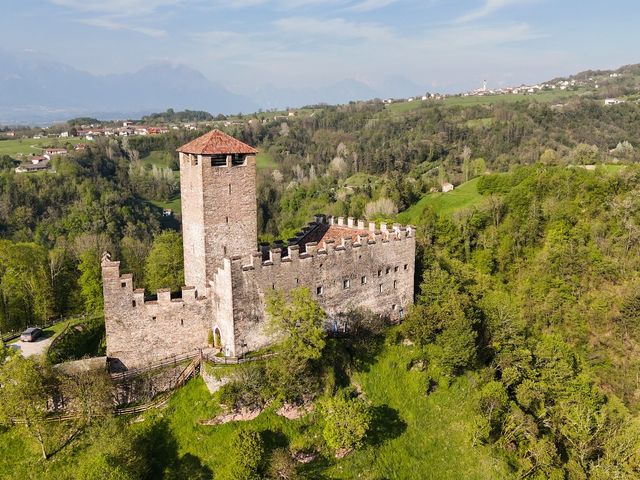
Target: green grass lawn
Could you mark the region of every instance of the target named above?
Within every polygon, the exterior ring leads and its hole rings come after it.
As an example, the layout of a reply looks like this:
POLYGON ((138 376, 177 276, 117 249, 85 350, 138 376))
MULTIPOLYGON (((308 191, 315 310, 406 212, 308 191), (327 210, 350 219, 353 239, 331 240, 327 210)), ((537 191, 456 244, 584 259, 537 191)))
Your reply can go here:
POLYGON ((427 207, 431 207, 438 213, 445 215, 451 215, 460 209, 477 205, 484 200, 477 190, 478 177, 462 184, 450 192, 444 193, 440 192, 427 194, 422 197, 418 202, 398 215, 398 219, 401 223, 408 224, 417 224, 427 207))
POLYGON ((0 140, 0 155, 8 155, 16 157, 20 155, 40 154, 42 153, 42 149, 48 146, 63 147, 68 143, 75 144, 86 142, 86 140, 79 138, 48 138, 34 139, 31 138, 27 139, 0 140))
POLYGON ((179 195, 166 202, 164 202, 153 200, 148 200, 148 202, 159 208, 164 209, 171 209, 175 215, 180 215, 181 211, 181 199, 179 195))
MULTIPOLYGON (((500 479, 508 477, 508 468, 504 460, 488 446, 474 446, 472 442, 475 418, 472 377, 460 377, 449 387, 440 387, 430 394, 426 394, 426 373, 407 368, 415 353, 412 346, 386 346, 366 370, 355 374, 353 378, 373 407, 372 429, 365 447, 340 460, 325 452, 310 464, 303 467, 304 478, 347 479, 500 479)), ((149 411, 130 423, 130 427, 146 434, 153 441, 154 478, 163 478, 162 472, 170 465, 175 475, 164 478, 213 478, 229 461, 229 441, 233 432, 243 424, 261 432, 267 451, 287 445, 306 431, 318 434, 320 425, 312 425, 314 413, 305 418, 291 421, 275 414, 276 404, 272 405, 251 422, 234 422, 216 426, 203 425, 202 421, 212 418, 220 412, 217 396, 210 395, 202 379, 196 378, 174 394, 164 409, 149 411)), ((82 435, 46 462, 39 458, 36 443, 18 426, 0 432, 0 478, 69 478, 76 461, 84 455, 87 439, 82 435)))
POLYGON ((145 164, 154 165, 161 168, 167 168, 171 167, 172 160, 172 156, 170 152, 164 151, 151 151, 150 154, 140 160, 145 164))
POLYGON ((277 168, 277 164, 269 153, 261 151, 256 155, 256 165, 258 169, 273 169, 277 168))
POLYGON ((552 90, 531 94, 514 94, 496 95, 459 97, 455 96, 448 97, 443 100, 444 105, 459 106, 488 105, 502 103, 512 103, 525 100, 528 101, 536 101, 545 103, 558 102, 569 98, 576 95, 584 94, 584 91, 573 91, 552 90))
POLYGON ((508 470, 505 462, 493 453, 490 447, 472 445, 475 413, 472 401, 473 389, 470 379, 462 377, 454 381, 451 387, 438 389, 427 396, 425 372, 410 371, 408 364, 411 357, 411 347, 390 346, 367 373, 356 374, 354 379, 362 388, 381 418, 382 433, 375 443, 339 461, 328 470, 330 478, 350 479, 363 478, 408 479, 424 480, 429 479, 476 479, 480 480, 508 478, 508 470))

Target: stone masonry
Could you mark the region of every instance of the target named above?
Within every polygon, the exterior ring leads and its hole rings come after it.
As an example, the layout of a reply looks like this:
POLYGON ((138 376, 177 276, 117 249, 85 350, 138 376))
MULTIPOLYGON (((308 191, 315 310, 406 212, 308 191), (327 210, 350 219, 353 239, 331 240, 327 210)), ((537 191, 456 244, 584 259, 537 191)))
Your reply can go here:
POLYGON ((303 286, 307 288, 327 312, 330 320, 326 328, 337 329, 339 315, 355 308, 362 308, 399 321, 414 298, 415 229, 398 225, 374 224, 347 218, 329 218, 319 215, 285 245, 257 248, 256 168, 254 148, 215 130, 178 149, 180 161, 185 280, 187 284, 179 294, 160 289, 155 300, 146 299, 144 290, 133 290, 132 275, 120 275, 119 263, 105 254, 102 264, 108 356, 126 368, 137 368, 165 358, 207 347, 208 332, 213 332, 216 346, 227 356, 237 356, 266 346, 274 340, 265 333, 265 298, 274 288, 286 291, 303 286))

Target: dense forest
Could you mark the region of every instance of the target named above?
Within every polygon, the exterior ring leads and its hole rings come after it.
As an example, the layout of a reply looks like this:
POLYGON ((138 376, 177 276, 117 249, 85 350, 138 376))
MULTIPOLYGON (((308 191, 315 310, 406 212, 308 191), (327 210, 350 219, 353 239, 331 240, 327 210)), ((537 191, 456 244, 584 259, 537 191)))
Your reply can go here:
MULTIPOLYGON (((302 291, 290 300, 276 295, 270 301, 270 312, 280 331, 293 332, 302 324, 307 337, 286 336, 279 348, 294 353, 289 360, 243 369, 220 394, 221 404, 238 406, 267 405, 275 398, 296 401, 318 399, 318 418, 298 431, 285 431, 283 440, 245 428, 234 429, 229 453, 231 465, 214 478, 316 478, 330 471, 326 478, 347 478, 332 454, 354 450, 378 452, 380 428, 402 439, 403 419, 393 425, 377 423, 376 411, 360 403, 358 382, 373 382, 366 373, 392 357, 398 375, 416 374, 420 403, 469 384, 468 452, 490 452, 510 478, 561 479, 640 478, 640 275, 640 155, 640 106, 632 103, 604 107, 600 101, 576 97, 559 106, 530 101, 462 107, 427 104, 402 112, 375 102, 317 109, 310 115, 272 121, 250 116, 227 132, 260 148, 258 195, 260 239, 287 238, 316 212, 390 221, 447 181, 459 185, 476 177, 478 200, 447 215, 428 206, 412 219, 418 228, 417 299, 402 326, 389 326, 354 312, 355 338, 331 339, 318 326, 323 315, 302 291), (324 459, 302 469, 288 462, 287 450, 323 452, 324 459), (350 419, 348 435, 338 426, 350 419)), ((142 287, 179 286, 180 224, 167 220, 150 200, 165 200, 176 193, 175 177, 146 166, 142 160, 156 150, 166 152, 175 171, 175 148, 198 132, 103 141, 82 152, 57 160, 56 174, 18 175, 7 169, 0 174, 0 330, 9 331, 52 316, 101 309, 99 254, 105 249, 111 250, 142 287)), ((179 478, 184 464, 148 465, 155 428, 169 428, 161 419, 157 423, 120 430, 111 422, 93 424, 69 461, 87 475, 92 466, 105 470, 111 458, 126 475, 111 478, 179 478), (106 439, 111 435, 122 445, 134 446, 131 459, 111 450, 106 439)), ((391 466, 370 463, 366 478, 409 478, 391 466)), ((223 461, 209 452, 201 460, 212 468, 223 461)), ((204 478, 212 478, 207 468, 193 470, 204 478)), ((386 411, 386 420, 402 413, 386 411)))

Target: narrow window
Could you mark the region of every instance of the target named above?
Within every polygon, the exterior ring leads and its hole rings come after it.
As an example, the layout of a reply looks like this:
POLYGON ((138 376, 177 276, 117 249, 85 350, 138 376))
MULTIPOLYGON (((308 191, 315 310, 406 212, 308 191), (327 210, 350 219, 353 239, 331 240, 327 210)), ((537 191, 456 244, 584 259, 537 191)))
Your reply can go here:
POLYGON ((322 295, 323 293, 323 288, 322 286, 318 286, 316 289, 316 294, 318 295, 322 295))
POLYGON ((296 278, 296 284, 299 284, 299 278, 296 278))
POLYGON ((275 290, 275 285, 276 284, 272 283, 272 290, 275 290))
POLYGON ((396 306, 394 303, 392 306, 392 310, 395 311, 396 310, 396 306))
POLYGON ((366 276, 362 276, 361 279, 361 284, 364 285, 367 283, 367 278, 366 276))
POLYGON ((381 294, 383 291, 383 285, 381 284, 379 284, 379 290, 381 294))
POLYGON ((343 289, 348 289, 350 286, 350 281, 349 279, 345 279, 344 281, 343 279, 343 289))
POLYGON ((230 196, 231 194, 231 184, 229 184, 228 187, 228 192, 230 196))
POLYGON ((399 267, 397 266, 395 266, 394 269, 394 273, 397 272, 398 272, 399 267))
POLYGON ((404 270, 407 270, 408 268, 408 264, 404 264, 404 270))
POLYGON ((132 307, 136 307, 136 302, 134 299, 132 302, 132 307))
POLYGON ((385 271, 385 274, 389 274, 390 272, 390 267, 387 267, 385 271))
POLYGON ((182 318, 180 321, 181 326, 184 326, 184 322, 182 318))
POLYGON ((227 225, 229 222, 229 217, 227 216, 225 218, 226 220, 227 225))
POLYGON ((397 289, 397 282, 395 279, 393 283, 393 288, 396 289, 397 289))
POLYGON ((382 270, 378 270, 377 275, 378 273, 378 277, 381 277, 382 273, 382 270))
POLYGON ((227 253, 227 249, 226 245, 224 246, 223 247, 223 253, 226 257, 227 253))

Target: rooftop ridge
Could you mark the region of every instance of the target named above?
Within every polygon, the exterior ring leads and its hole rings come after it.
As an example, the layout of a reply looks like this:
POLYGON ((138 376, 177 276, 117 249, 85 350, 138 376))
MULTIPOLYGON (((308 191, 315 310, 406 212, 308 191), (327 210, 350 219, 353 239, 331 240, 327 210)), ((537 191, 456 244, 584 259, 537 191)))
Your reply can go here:
POLYGON ((177 151, 183 153, 199 155, 234 154, 255 154, 259 153, 256 149, 217 129, 215 129, 207 133, 178 148, 177 151))

